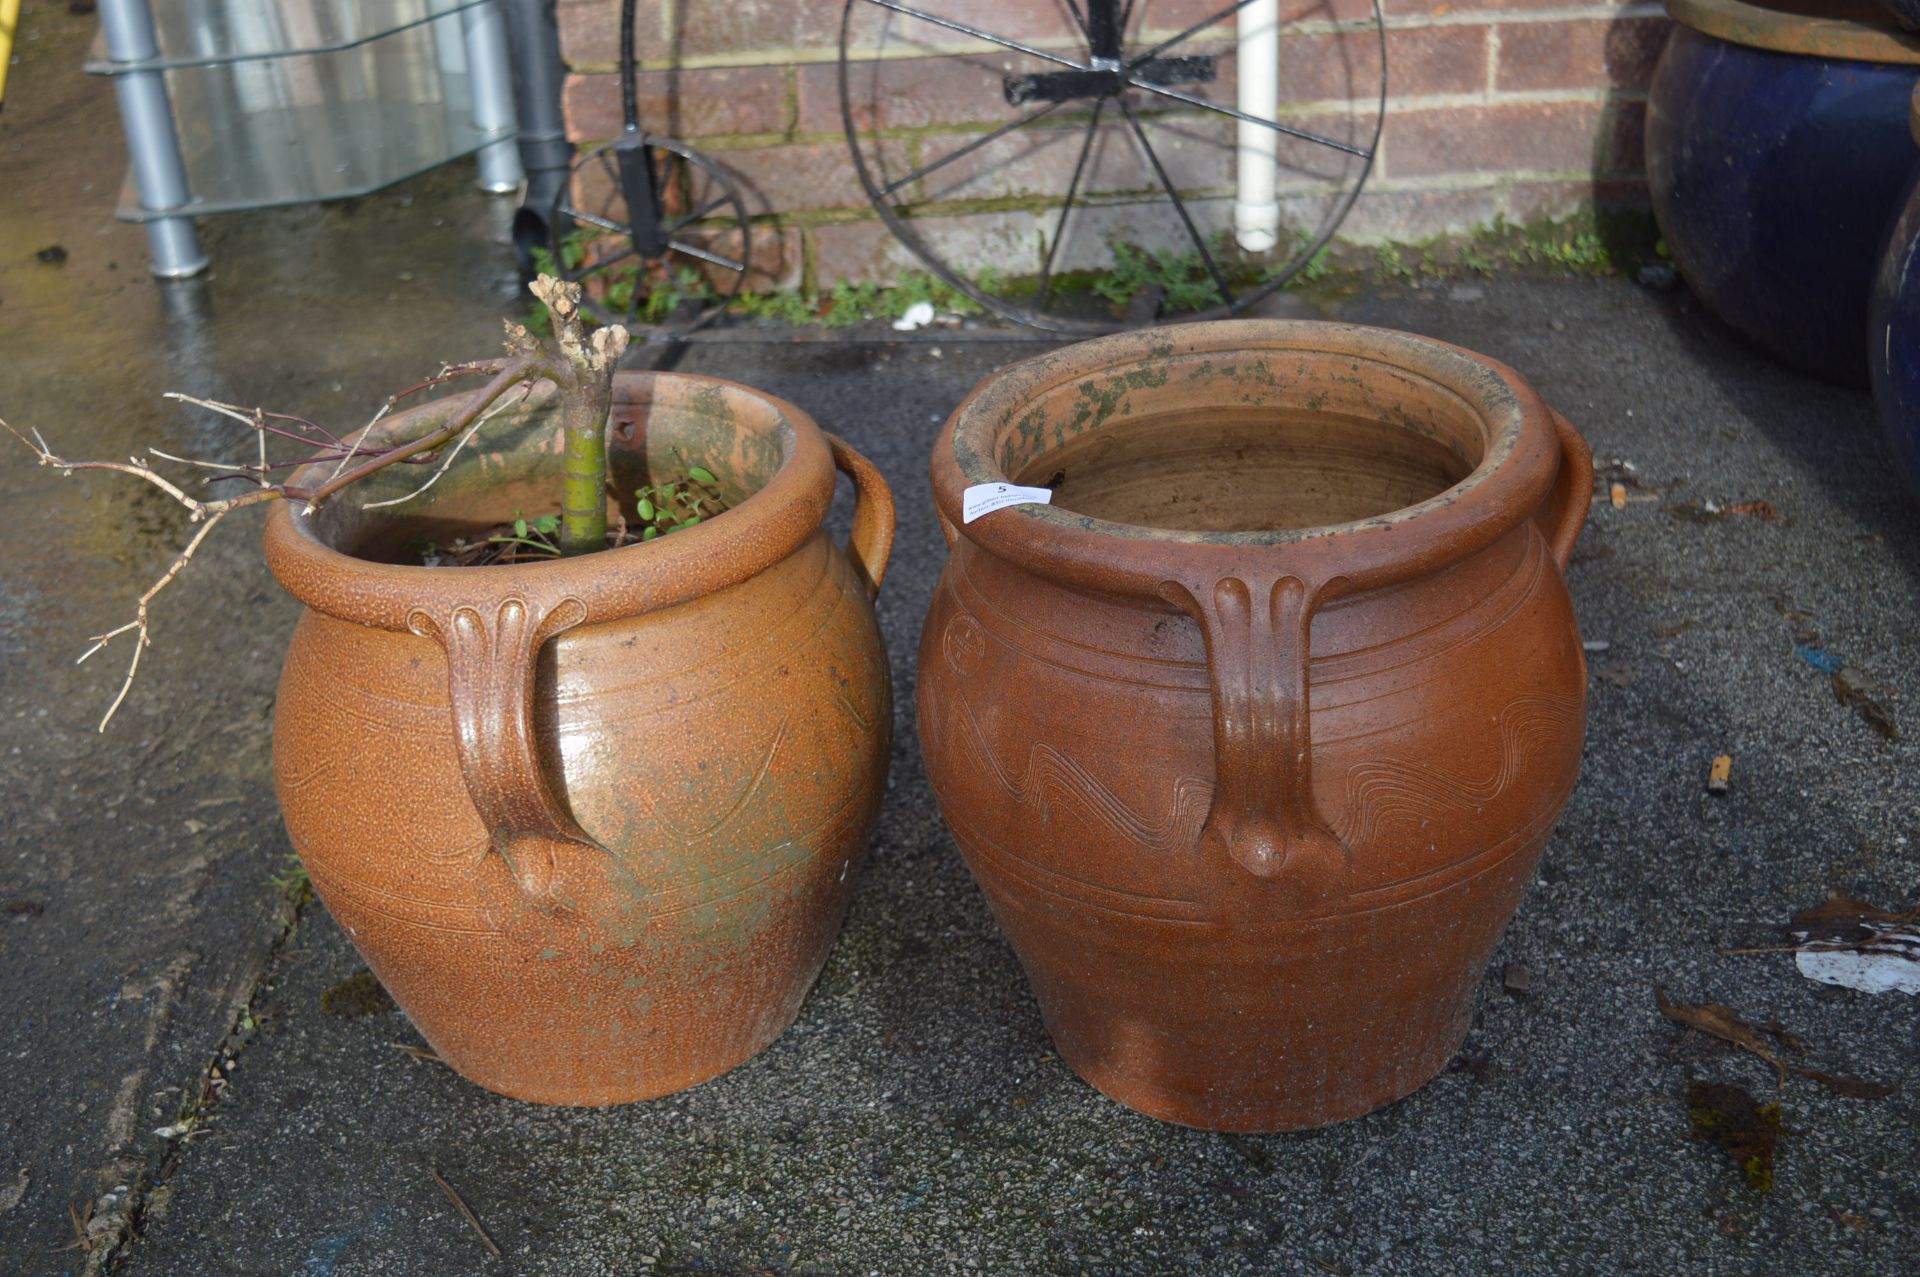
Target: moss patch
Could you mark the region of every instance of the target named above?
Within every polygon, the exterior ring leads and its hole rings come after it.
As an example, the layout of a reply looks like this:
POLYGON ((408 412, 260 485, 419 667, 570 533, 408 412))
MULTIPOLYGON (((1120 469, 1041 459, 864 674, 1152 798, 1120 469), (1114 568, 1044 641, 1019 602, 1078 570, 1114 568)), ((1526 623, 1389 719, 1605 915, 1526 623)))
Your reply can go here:
POLYGON ((397 1008, 391 997, 372 973, 363 971, 330 987, 321 994, 320 1004, 323 1012, 348 1019, 355 1019, 391 1012, 397 1008))
POLYGON ((1712 1141, 1725 1149, 1744 1175, 1750 1187, 1761 1192, 1771 1191, 1774 1181, 1774 1162, 1777 1143, 1784 1131, 1779 1102, 1762 1104, 1742 1088, 1729 1084, 1689 1080, 1686 1095, 1693 1138, 1712 1141))

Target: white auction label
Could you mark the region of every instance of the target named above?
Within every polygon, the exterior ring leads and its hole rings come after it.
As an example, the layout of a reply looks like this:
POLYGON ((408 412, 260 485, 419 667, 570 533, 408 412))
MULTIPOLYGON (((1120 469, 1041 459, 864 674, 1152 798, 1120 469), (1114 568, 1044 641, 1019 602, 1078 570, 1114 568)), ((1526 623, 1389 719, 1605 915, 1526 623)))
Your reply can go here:
POLYGON ((1050 504, 1052 493, 1050 489, 1042 487, 1025 487, 1002 482, 970 485, 963 492, 963 523, 969 523, 986 514, 1007 506, 1023 503, 1050 504))

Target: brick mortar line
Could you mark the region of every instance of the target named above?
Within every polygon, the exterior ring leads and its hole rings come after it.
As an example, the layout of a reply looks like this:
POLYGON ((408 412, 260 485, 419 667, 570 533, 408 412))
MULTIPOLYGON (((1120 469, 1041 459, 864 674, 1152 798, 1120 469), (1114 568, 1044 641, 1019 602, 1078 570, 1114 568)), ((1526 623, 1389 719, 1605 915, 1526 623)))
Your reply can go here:
POLYGON ((1644 172, 1597 173, 1584 169, 1555 170, 1533 169, 1529 170, 1466 170, 1450 173, 1401 178, 1382 178, 1368 183, 1361 196, 1377 191, 1387 193, 1415 193, 1435 191, 1490 189, 1517 182, 1608 182, 1644 179, 1644 172))
MULTIPOLYGON (((1494 106, 1643 103, 1649 99, 1646 89, 1593 88, 1589 89, 1523 90, 1486 93, 1445 94, 1388 98, 1385 113, 1390 121, 1396 114, 1494 106)), ((845 143, 844 132, 807 132, 793 130, 733 134, 685 134, 680 140, 702 143, 701 149, 753 150, 845 143)), ((862 134, 863 139, 882 141, 913 141, 936 137, 961 137, 991 131, 995 123, 959 123, 878 130, 862 134)), ((1370 99, 1330 99, 1282 104, 1289 113, 1330 113, 1356 106, 1371 107, 1370 99)), ((605 144, 609 139, 574 139, 575 145, 584 149, 605 144)), ((1193 115, 1182 112, 1177 119, 1190 122, 1193 115)))
MULTIPOLYGON (((1409 194, 1490 191, 1517 185, 1544 183, 1590 184, 1644 182, 1645 172, 1596 173, 1585 169, 1528 169, 1524 170, 1474 170, 1397 179, 1385 178, 1370 181, 1359 196, 1363 201, 1369 194, 1409 194)), ((755 228, 809 231, 820 227, 883 224, 870 203, 841 207, 756 214, 749 220, 755 228)), ((937 203, 920 206, 909 220, 1055 209, 1045 197, 1037 196, 1017 204, 1005 200, 953 201, 948 209, 937 203)), ((1123 196, 1102 199, 1097 206, 1122 208, 1160 206, 1154 192, 1141 191, 1136 199, 1123 196)), ((1187 191, 1182 194, 1191 199, 1230 200, 1231 191, 1207 192, 1187 191)))
MULTIPOLYGON (((1602 86, 1591 88, 1512 90, 1494 90, 1489 92, 1416 95, 1387 99, 1386 113, 1390 116, 1397 112, 1478 107, 1571 104, 1594 102, 1645 101, 1648 97, 1648 89, 1602 86)), ((1314 110, 1331 110, 1343 105, 1369 105, 1374 99, 1366 98, 1343 103, 1338 100, 1306 104, 1291 109, 1314 110)))
MULTIPOLYGON (((1633 19, 1666 17, 1665 7, 1657 3, 1635 3, 1624 5, 1594 5, 1518 11, 1482 11, 1385 17, 1387 32, 1452 27, 1498 27, 1506 25, 1543 25, 1581 21, 1633 19)), ((641 58, 638 64, 641 71, 736 69, 764 66, 832 65, 839 61, 837 40, 829 47, 779 47, 699 54, 678 58, 641 58)), ((905 61, 988 52, 977 41, 897 50, 857 49, 863 60, 905 61)), ((1286 24, 1281 36, 1371 32, 1373 25, 1324 21, 1286 24)), ((578 63, 569 68, 577 74, 608 74, 618 72, 618 63, 578 63)), ((1025 40, 1034 48, 1061 50, 1077 47, 1077 42, 1064 37, 1025 40)), ((1170 27, 1159 33, 1162 38, 1176 32, 1170 27)))

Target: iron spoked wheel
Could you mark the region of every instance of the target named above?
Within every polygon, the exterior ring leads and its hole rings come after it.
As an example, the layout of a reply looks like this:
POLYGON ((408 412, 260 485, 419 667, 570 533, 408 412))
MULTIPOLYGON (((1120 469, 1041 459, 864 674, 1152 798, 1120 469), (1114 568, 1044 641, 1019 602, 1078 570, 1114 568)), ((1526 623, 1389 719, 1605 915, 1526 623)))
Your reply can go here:
POLYGON ((1358 197, 1378 148, 1388 82, 1380 0, 1054 0, 1009 7, 975 0, 846 0, 841 27, 839 81, 843 125, 859 180, 886 226, 931 272, 996 314, 1030 326, 1071 333, 1111 331, 1135 280, 1164 290, 1167 318, 1214 318, 1239 313, 1274 292, 1316 259, 1358 197), (1243 76, 1242 58, 1271 72, 1243 76))
POLYGON ((697 329, 719 315, 740 291, 751 269, 752 234, 745 201, 732 179, 712 159, 677 141, 637 133, 583 153, 548 218, 555 235, 554 256, 563 278, 583 284, 583 309, 602 324, 625 324, 638 335, 668 338, 697 329), (620 168, 622 150, 650 165, 654 207, 635 216, 623 195, 620 168))

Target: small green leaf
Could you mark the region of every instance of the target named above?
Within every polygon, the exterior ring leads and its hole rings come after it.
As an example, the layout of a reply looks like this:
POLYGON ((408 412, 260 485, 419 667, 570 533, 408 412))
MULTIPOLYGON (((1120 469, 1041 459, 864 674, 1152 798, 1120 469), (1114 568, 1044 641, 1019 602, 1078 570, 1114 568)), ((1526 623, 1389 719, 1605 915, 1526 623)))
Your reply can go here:
POLYGON ((647 496, 641 496, 638 505, 638 513, 642 520, 651 521, 655 519, 657 512, 654 503, 647 496))
POLYGON ((716 482, 715 476, 703 467, 694 466, 689 469, 688 474, 691 479, 697 482, 711 484, 716 482))
POLYGON ((522 538, 526 537, 528 530, 528 526, 525 518, 515 518, 513 525, 515 536, 522 538))
POLYGON ((643 542, 650 541, 660 535, 660 528, 653 526, 649 526, 643 530, 642 539, 643 542))
POLYGON ((701 522, 701 518, 698 514, 694 514, 687 517, 683 522, 682 526, 690 527, 696 525, 701 522))
POLYGON ((543 534, 552 534, 558 530, 560 520, 558 515, 549 514, 541 517, 534 521, 533 526, 535 530, 543 534))

